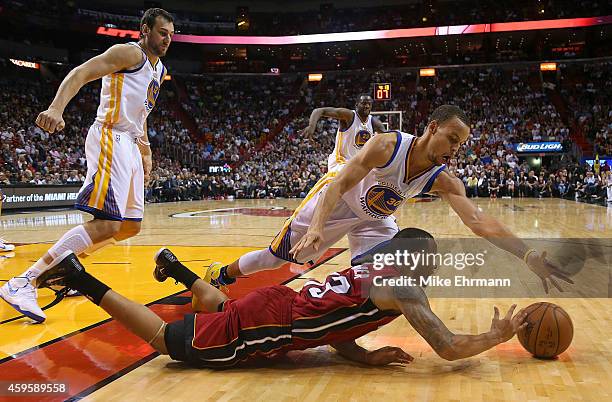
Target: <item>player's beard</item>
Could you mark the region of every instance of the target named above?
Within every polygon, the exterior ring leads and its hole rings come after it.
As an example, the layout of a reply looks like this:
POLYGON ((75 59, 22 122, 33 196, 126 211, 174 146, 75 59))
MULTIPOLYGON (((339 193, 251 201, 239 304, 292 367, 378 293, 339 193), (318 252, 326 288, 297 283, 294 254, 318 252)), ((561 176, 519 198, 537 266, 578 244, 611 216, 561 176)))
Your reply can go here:
POLYGON ((159 57, 163 57, 165 56, 168 49, 169 48, 164 48, 164 47, 163 43, 160 43, 153 47, 153 50, 156 56, 159 57))
POLYGON ((156 50, 156 53, 158 57, 164 57, 166 54, 168 48, 163 48, 161 44, 156 50))

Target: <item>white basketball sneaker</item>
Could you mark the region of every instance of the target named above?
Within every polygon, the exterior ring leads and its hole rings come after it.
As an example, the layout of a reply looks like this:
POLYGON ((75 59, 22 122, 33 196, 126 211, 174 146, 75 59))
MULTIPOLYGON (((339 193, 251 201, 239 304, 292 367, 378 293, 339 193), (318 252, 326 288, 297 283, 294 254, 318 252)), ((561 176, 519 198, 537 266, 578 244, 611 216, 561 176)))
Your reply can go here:
POLYGON ((0 252, 9 252, 14 250, 15 248, 15 246, 11 244, 6 243, 4 239, 0 238, 0 252))
POLYGON ((45 314, 39 306, 37 302, 37 290, 30 282, 28 278, 24 277, 14 277, 1 287, 0 288, 0 297, 15 309, 24 315, 39 323, 44 322, 46 318, 45 314))

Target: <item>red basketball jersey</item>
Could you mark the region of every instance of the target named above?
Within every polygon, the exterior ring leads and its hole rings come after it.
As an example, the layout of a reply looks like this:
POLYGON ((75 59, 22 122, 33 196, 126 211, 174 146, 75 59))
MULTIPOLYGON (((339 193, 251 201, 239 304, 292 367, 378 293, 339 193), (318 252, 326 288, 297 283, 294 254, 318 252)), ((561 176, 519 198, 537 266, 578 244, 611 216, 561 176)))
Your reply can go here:
POLYGON ((369 293, 375 277, 393 277, 399 275, 397 271, 391 268, 386 268, 382 270, 374 270, 371 264, 365 264, 330 274, 323 283, 312 281, 307 281, 293 301, 292 316, 292 336, 291 349, 302 349, 351 340, 358 338, 397 318, 400 314, 396 312, 379 310, 369 298, 369 293))
POLYGON ((196 313, 185 317, 189 361, 204 367, 228 367, 254 358, 281 355, 290 350, 300 350, 323 345, 356 339, 395 319, 400 313, 379 310, 369 298, 369 292, 376 276, 391 277, 399 275, 397 271, 387 268, 378 272, 369 264, 351 268, 329 275, 323 283, 308 280, 298 294, 287 286, 275 286, 260 288, 240 299, 226 301, 223 312, 208 314, 196 313))

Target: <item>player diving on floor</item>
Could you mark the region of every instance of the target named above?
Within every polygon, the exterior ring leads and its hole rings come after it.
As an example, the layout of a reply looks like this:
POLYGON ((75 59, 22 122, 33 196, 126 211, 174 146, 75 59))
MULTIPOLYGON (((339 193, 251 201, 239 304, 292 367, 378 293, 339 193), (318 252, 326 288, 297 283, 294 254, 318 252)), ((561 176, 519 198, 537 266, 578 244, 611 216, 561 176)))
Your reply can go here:
MULTIPOLYGON (((197 367, 224 368, 260 358, 279 357, 292 350, 301 350, 329 344, 341 355, 350 360, 368 365, 409 364, 414 358, 401 348, 388 346, 375 350, 368 350, 358 345, 356 340, 403 315, 441 358, 453 360, 474 356, 511 339, 517 331, 526 325, 524 310, 514 314, 515 304, 501 317, 496 306, 489 331, 476 335, 466 335, 453 333, 433 312, 423 289, 418 286, 396 286, 380 285, 381 280, 403 276, 421 278, 430 276, 437 267, 422 264, 415 267, 389 266, 374 270, 372 263, 365 263, 329 275, 322 284, 311 279, 297 292, 283 285, 260 288, 241 298, 233 299, 200 278, 181 263, 170 250, 162 248, 155 257, 154 278, 161 282, 171 277, 192 292, 194 312, 185 315, 184 319, 167 323, 146 307, 122 296, 88 273, 75 255, 68 251, 58 258, 53 267, 40 276, 42 286, 66 286, 76 289, 135 334, 153 346, 158 352, 197 367)), ((399 231, 392 239, 363 254, 381 253, 437 251, 436 242, 430 234, 422 230, 412 228, 399 231)))

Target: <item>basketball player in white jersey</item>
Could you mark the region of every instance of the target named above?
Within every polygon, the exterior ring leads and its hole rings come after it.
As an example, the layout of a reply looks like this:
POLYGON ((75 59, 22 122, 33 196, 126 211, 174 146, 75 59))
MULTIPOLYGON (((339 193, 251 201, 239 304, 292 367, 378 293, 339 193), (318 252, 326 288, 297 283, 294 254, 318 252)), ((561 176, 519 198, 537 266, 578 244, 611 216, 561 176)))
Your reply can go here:
POLYGON ((541 278, 544 288, 548 292, 548 281, 561 290, 553 276, 572 282, 535 250, 531 249, 500 222, 482 211, 466 196, 463 183, 448 172, 445 165, 469 137, 470 131, 467 116, 459 107, 444 104, 434 111, 423 136, 419 137, 397 131, 375 135, 339 172, 330 172, 319 181, 289 219, 268 249, 248 253, 227 267, 210 267, 204 278, 214 285, 230 284, 238 276, 278 267, 287 261, 302 263, 316 260, 347 233, 353 262, 357 260, 359 256, 376 245, 393 237, 398 230, 392 215, 407 199, 426 193, 436 193, 446 200, 464 223, 477 235, 485 238, 495 245, 524 260, 531 270, 541 278))
POLYGON ((38 126, 52 134, 63 129, 65 124, 62 117, 65 107, 84 85, 92 81, 102 78, 100 103, 95 121, 89 130, 86 141, 86 152, 88 172, 75 204, 76 208, 92 214, 94 219, 69 230, 36 263, 20 276, 12 278, 0 290, 0 297, 21 313, 38 322, 43 322, 46 318, 36 299, 36 278, 48 269, 53 260, 69 249, 77 255, 89 255, 103 247, 139 234, 144 211, 144 188, 152 168, 151 151, 147 135, 146 118, 153 108, 166 73, 166 69, 159 59, 166 54, 174 32, 173 18, 167 11, 157 8, 147 9, 141 20, 140 29, 141 36, 138 42, 114 45, 105 52, 89 60, 71 71, 62 82, 53 101, 47 110, 39 114, 36 120, 38 126))
MULTIPOLYGON (((339 126, 336 134, 334 150, 328 157, 328 173, 313 187, 303 204, 308 200, 315 188, 319 189, 323 182, 327 183, 333 175, 337 173, 366 143, 375 133, 385 132, 384 127, 381 122, 370 114, 372 106, 372 98, 368 95, 364 94, 359 97, 354 110, 343 108, 325 107, 314 109, 310 117, 308 126, 302 131, 302 135, 307 138, 312 138, 318 122, 321 117, 331 117, 339 120, 339 126)), ((269 249, 249 253, 227 266, 215 262, 209 268, 205 277, 222 285, 233 283, 233 278, 266 268, 275 268, 287 261, 296 262, 287 255, 288 250, 287 243, 280 244, 280 240, 289 229, 289 220, 269 249)), ((382 229, 386 236, 393 236, 398 230, 394 217, 390 218, 382 229)), ((293 229, 295 232, 298 222, 293 222, 293 229)), ((298 221, 306 223, 307 219, 298 221)))
POLYGON ((334 150, 328 157, 328 171, 336 170, 339 166, 344 164, 356 154, 375 133, 380 133, 386 131, 380 120, 370 115, 372 104, 372 98, 368 95, 360 95, 354 111, 343 108, 325 107, 314 109, 309 120, 309 124, 303 131, 303 135, 307 138, 311 138, 315 131, 317 123, 321 117, 331 117, 339 120, 339 126, 336 134, 334 150))

